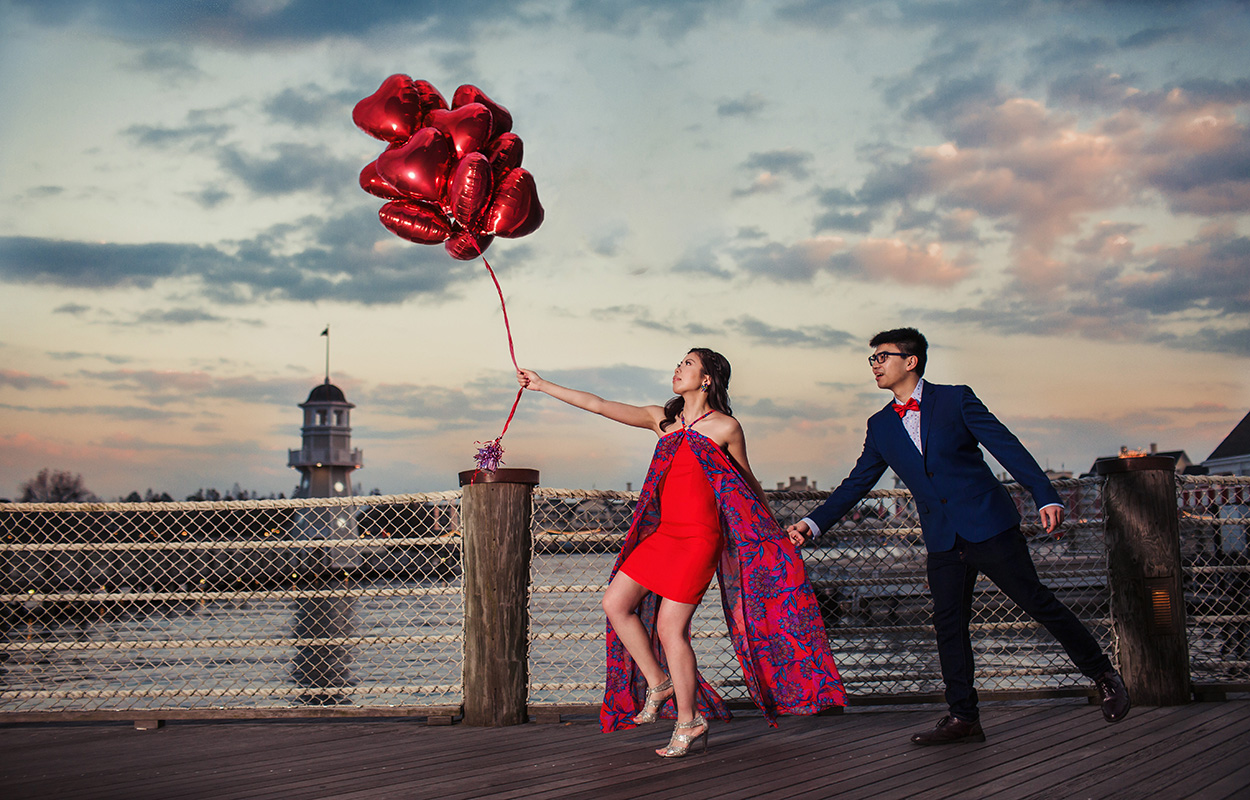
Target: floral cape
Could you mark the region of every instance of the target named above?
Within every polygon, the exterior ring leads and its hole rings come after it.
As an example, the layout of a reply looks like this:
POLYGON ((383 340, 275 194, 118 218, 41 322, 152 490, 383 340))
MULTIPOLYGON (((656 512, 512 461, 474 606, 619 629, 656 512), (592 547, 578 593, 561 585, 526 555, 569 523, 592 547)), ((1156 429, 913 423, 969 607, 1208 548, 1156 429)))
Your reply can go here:
MULTIPOLYGON (((660 519, 659 486, 683 440, 687 438, 712 487, 719 507, 725 543, 717 570, 727 626, 751 698, 774 727, 777 715, 808 715, 846 703, 846 694, 831 652, 817 603, 798 552, 726 456, 712 441, 695 431, 680 430, 660 437, 623 548, 611 573, 613 577, 637 544, 656 530, 660 519)), ((600 720, 604 732, 633 727, 632 717, 642 708, 647 683, 609 624, 607 628, 606 685, 600 720)), ((726 704, 714 688, 700 676, 695 705, 705 717, 726 720, 732 717, 726 704)), ((661 665, 668 668, 654 628, 660 599, 649 592, 638 611, 661 665)), ((665 705, 664 715, 673 717, 672 704, 665 705)))

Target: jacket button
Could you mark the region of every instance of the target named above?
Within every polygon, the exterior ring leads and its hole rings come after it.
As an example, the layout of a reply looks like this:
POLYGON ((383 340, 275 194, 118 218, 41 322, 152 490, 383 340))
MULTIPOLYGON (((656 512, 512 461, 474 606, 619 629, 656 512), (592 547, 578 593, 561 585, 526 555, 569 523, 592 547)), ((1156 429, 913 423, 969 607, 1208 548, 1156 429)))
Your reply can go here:
POLYGON ((947 499, 945 498, 943 498, 940 500, 941 504, 945 504, 947 503, 947 499))
POLYGON ((933 472, 929 472, 928 471, 927 476, 931 478, 934 477, 934 473, 933 472))

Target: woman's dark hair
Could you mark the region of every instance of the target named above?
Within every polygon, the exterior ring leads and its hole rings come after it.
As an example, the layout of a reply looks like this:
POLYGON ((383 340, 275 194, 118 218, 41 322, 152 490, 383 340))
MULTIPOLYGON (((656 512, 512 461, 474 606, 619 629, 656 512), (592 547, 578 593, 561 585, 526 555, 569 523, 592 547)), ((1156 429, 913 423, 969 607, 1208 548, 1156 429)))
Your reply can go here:
MULTIPOLYGON (((728 392, 731 370, 728 360, 720 354, 707 348, 692 348, 687 355, 692 353, 699 356, 704 374, 708 378, 709 386, 707 393, 708 404, 712 409, 731 417, 732 415, 728 392)), ((684 398, 676 395, 664 405, 664 420, 659 424, 662 431, 674 423, 684 408, 684 398)))

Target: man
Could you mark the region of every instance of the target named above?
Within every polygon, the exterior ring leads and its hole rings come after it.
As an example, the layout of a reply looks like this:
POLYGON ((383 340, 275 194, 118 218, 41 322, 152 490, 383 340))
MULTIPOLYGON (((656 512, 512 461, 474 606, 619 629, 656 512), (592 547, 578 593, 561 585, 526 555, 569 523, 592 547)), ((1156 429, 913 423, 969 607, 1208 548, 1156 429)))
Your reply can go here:
POLYGON ((927 573, 934 606, 934 624, 949 713, 934 729, 915 734, 911 740, 920 746, 986 740, 979 719, 969 625, 975 581, 981 572, 1058 640, 1079 670, 1096 683, 1107 722, 1123 720, 1131 706, 1125 684, 1089 630, 1040 582, 1020 528, 1021 519, 1012 499, 985 462, 981 445, 1033 496, 1046 532, 1057 532, 1065 511, 1059 497, 1034 459, 1012 433, 982 404, 969 387, 933 384, 922 380, 927 360, 927 340, 917 329, 903 328, 878 333, 869 344, 876 349, 868 359, 878 387, 893 392, 894 400, 868 419, 864 450, 850 473, 823 505, 786 530, 796 545, 827 531, 872 489, 889 466, 913 493, 927 551, 927 573))

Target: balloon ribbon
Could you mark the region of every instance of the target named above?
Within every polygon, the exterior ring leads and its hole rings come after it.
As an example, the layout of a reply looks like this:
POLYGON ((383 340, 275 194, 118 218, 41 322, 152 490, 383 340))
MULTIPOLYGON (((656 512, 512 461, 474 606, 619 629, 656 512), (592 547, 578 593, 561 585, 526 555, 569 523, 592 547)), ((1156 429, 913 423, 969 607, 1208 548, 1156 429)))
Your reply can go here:
MULTIPOLYGON (((504 451, 501 441, 513 418, 524 390, 520 387, 499 437, 487 442, 477 441, 478 451, 474 457, 479 471, 495 472, 503 462, 502 457, 504 451)), ((515 351, 503 293, 493 269, 485 257, 478 251, 497 290, 501 305, 511 358, 515 368, 519 373, 520 369, 515 356, 515 351)))

